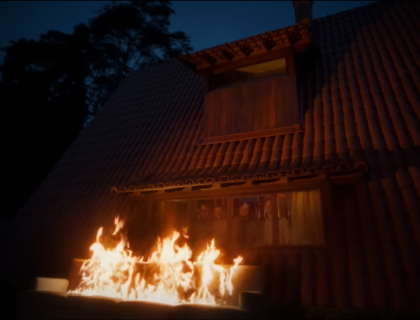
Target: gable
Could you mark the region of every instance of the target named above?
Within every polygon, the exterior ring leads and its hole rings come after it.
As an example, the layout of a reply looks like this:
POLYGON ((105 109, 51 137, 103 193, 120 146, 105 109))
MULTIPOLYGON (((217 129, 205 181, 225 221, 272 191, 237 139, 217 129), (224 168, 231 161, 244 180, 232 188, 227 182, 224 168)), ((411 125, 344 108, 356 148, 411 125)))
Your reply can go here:
POLYGON ((301 79, 297 80, 295 61, 298 54, 307 50, 312 47, 312 37, 308 19, 304 19, 300 24, 251 37, 183 56, 181 60, 193 66, 196 72, 204 76, 206 80, 206 92, 203 109, 204 113, 202 123, 202 137, 200 144, 218 143, 237 140, 253 139, 273 135, 297 132, 302 131, 302 112, 299 107, 298 96, 298 87, 302 86, 301 79))

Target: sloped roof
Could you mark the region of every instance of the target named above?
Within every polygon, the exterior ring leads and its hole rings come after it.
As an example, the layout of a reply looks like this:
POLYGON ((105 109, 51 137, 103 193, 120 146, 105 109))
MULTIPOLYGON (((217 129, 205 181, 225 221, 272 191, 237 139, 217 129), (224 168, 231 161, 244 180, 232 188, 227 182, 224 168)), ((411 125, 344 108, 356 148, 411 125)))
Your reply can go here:
POLYGON ((271 52, 290 46, 294 45, 298 50, 306 44, 311 43, 311 32, 309 23, 309 19, 305 19, 299 24, 256 35, 243 39, 206 49, 190 54, 181 57, 181 60, 188 62, 194 66, 196 70, 219 64, 227 63, 266 53, 271 52))
POLYGON ((411 192, 409 196, 396 195, 413 215, 420 206, 420 151, 420 45, 419 22, 420 6, 415 2, 392 3, 380 2, 313 21, 314 41, 320 51, 305 114, 305 132, 201 146, 197 145, 201 132, 200 125, 204 92, 204 80, 177 60, 135 72, 126 79, 91 123, 69 149, 4 233, 2 267, 8 269, 10 276, 27 272, 39 275, 63 276, 71 258, 85 256, 98 227, 125 211, 131 203, 127 197, 109 194, 111 187, 124 185, 130 181, 149 181, 142 187, 164 183, 200 179, 214 170, 221 170, 233 179, 236 174, 242 176, 245 170, 253 174, 263 174, 326 169, 357 165, 358 161, 366 162, 369 168, 377 166, 390 169, 405 168, 397 177, 399 185, 411 192))

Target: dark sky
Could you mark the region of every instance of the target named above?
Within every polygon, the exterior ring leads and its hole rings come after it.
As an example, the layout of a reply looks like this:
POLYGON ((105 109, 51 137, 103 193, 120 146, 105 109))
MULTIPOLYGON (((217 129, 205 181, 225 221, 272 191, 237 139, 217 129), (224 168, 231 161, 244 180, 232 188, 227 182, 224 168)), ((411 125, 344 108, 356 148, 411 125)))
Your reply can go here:
MULTIPOLYGON (((173 8, 177 14, 171 18, 171 31, 181 30, 190 36, 191 43, 195 51, 273 30, 294 24, 294 11, 291 1, 173 1, 173 8)), ((87 22, 88 18, 95 16, 95 11, 99 10, 107 1, 0 1, 0 47, 8 45, 11 40, 17 40, 21 37, 38 40, 40 35, 50 30, 57 30, 67 33, 71 33, 74 25, 83 22, 87 22)), ((370 3, 375 1, 315 1, 313 17, 317 18, 347 10, 370 3)), ((0 52, 0 62, 3 62, 3 54, 0 52)))

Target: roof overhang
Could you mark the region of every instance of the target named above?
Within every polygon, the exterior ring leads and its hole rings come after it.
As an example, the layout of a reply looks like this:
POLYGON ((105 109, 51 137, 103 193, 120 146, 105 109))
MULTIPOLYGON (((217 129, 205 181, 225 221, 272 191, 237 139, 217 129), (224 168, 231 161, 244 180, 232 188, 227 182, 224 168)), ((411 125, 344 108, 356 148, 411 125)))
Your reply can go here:
POLYGON ((237 175, 229 177, 225 176, 217 178, 211 177, 194 180, 190 179, 183 182, 179 181, 175 182, 166 182, 141 184, 129 183, 124 186, 116 186, 111 188, 111 193, 116 194, 127 194, 144 195, 160 193, 168 193, 184 191, 210 190, 246 186, 255 186, 274 183, 287 183, 306 180, 317 179, 330 179, 332 184, 337 184, 354 183, 360 180, 364 176, 367 171, 367 165, 364 163, 360 163, 353 167, 344 166, 335 168, 326 166, 321 170, 314 169, 303 172, 299 169, 295 169, 291 172, 286 171, 251 174, 246 174, 242 176, 237 175))
POLYGON ((208 68, 216 66, 220 66, 259 55, 282 50, 288 47, 292 47, 298 52, 306 51, 312 44, 312 34, 309 22, 309 19, 304 19, 302 23, 257 35, 230 43, 228 43, 181 56, 180 60, 192 66, 197 70, 208 68))

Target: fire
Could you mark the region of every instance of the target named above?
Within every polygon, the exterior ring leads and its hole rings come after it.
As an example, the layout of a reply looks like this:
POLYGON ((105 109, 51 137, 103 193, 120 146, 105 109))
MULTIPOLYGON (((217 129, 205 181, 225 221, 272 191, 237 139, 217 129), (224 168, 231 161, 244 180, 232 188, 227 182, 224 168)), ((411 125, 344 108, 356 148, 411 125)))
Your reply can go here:
MULTIPOLYGON (((172 305, 185 304, 194 304, 217 305, 223 303, 223 299, 227 294, 231 295, 233 290, 232 278, 235 271, 242 260, 240 256, 234 260, 233 266, 226 268, 214 263, 219 256, 220 252, 215 246, 213 239, 206 250, 200 254, 195 262, 191 261, 192 251, 186 244, 182 247, 177 246, 176 242, 180 235, 178 232, 173 232, 171 236, 162 240, 158 238, 155 250, 147 261, 143 261, 143 257, 132 256, 126 236, 122 234, 119 243, 112 249, 106 249, 102 243, 103 227, 97 231, 96 241, 90 247, 92 254, 91 258, 84 263, 80 271, 82 280, 77 289, 67 293, 88 296, 103 296, 125 300, 158 302, 172 305)), ((124 220, 115 217, 115 230, 113 235, 117 235, 124 226, 124 220)))

